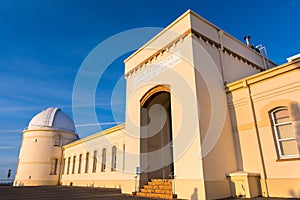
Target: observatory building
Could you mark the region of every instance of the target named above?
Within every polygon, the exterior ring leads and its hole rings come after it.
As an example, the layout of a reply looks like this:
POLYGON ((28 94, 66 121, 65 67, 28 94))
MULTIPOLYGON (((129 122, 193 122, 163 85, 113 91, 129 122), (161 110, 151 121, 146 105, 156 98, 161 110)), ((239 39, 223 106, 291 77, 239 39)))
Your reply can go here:
POLYGON ((74 123, 70 117, 59 109, 57 108, 49 108, 44 110, 33 117, 28 126, 28 128, 23 131, 22 146, 21 144, 18 166, 14 184, 16 186, 23 186, 54 185, 58 185, 58 182, 60 174, 61 159, 63 151, 61 147, 72 142, 78 138, 77 134, 75 132, 75 128, 74 123))
POLYGON ((215 199, 231 197, 300 197, 300 98, 300 55, 290 57, 287 63, 278 66, 268 59, 265 48, 261 45, 255 46, 250 43, 250 36, 244 37, 247 41, 246 45, 193 12, 189 10, 182 15, 133 54, 125 60, 126 96, 125 123, 78 140, 72 120, 58 108, 50 108, 36 115, 23 133, 23 138, 16 177, 14 182, 14 186, 53 185, 120 188, 122 192, 142 196, 162 198, 197 199, 215 199))

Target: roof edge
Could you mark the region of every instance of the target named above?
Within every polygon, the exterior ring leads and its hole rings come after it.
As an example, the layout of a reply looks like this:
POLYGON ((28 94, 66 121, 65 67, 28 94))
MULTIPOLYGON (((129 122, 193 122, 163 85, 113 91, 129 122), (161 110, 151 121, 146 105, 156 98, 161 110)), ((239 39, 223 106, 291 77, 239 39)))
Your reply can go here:
POLYGON ((161 31, 157 34, 141 47, 128 57, 124 60, 124 64, 125 63, 128 61, 144 49, 152 43, 158 38, 162 35, 167 31, 170 29, 182 19, 189 14, 196 14, 196 13, 189 9, 177 18, 161 31))
POLYGON ((253 75, 247 77, 228 84, 225 86, 226 90, 226 92, 230 92, 244 87, 248 85, 254 84, 261 81, 268 79, 293 70, 298 69, 300 68, 300 60, 296 60, 296 61, 285 63, 283 64, 267 70, 253 75))
POLYGON ((80 139, 68 144, 64 145, 63 148, 64 149, 72 147, 78 145, 96 138, 101 137, 105 135, 110 134, 117 131, 121 130, 125 128, 125 123, 119 125, 117 125, 110 128, 97 133, 91 135, 80 139))

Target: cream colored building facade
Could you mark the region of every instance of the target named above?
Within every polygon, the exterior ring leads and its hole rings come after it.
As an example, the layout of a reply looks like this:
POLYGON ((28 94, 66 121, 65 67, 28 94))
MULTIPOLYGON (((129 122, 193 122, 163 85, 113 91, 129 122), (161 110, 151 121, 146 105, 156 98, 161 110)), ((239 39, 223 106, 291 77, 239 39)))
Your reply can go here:
MULTIPOLYGON (((62 136, 70 140, 64 140, 60 149, 62 154, 53 152, 51 145, 40 144, 47 156, 39 157, 28 166, 25 161, 31 153, 32 144, 26 143, 29 133, 36 131, 29 129, 23 132, 23 140, 20 152, 19 165, 14 185, 65 185, 121 188, 124 193, 140 192, 134 193, 142 196, 167 197, 175 193, 179 199, 214 199, 234 196, 253 197, 257 196, 288 197, 300 197, 300 174, 297 170, 300 166, 299 152, 300 144, 299 137, 300 115, 299 110, 300 80, 299 75, 300 61, 296 59, 278 67, 266 58, 193 12, 189 10, 171 24, 128 58, 125 61, 126 93, 126 123, 76 141, 75 130, 62 136), (32 176, 28 181, 29 170, 48 177, 39 178, 54 181, 42 182, 32 176), (57 174, 52 176, 54 156, 57 160, 57 174), (40 161, 46 165, 41 172, 35 171, 40 161), (151 180, 161 180, 164 187, 155 186, 151 180), (170 189, 160 189, 166 187, 170 189)), ((48 137, 53 143, 54 133, 51 140, 46 133, 41 132, 33 137, 48 137)))

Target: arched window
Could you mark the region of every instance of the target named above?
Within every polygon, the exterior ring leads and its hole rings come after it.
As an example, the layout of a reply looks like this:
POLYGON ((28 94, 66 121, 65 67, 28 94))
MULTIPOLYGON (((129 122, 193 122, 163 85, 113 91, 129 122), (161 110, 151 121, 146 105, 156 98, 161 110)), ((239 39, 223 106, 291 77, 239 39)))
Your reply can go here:
POLYGON ((78 174, 82 173, 81 172, 81 166, 82 158, 82 154, 80 154, 79 157, 78 170, 78 174))
POLYGON ((97 150, 94 151, 93 162, 93 168, 92 172, 96 172, 97 164, 97 150))
POLYGON ((290 119, 289 113, 287 108, 286 107, 282 107, 282 108, 275 109, 271 114, 272 118, 274 133, 275 133, 275 137, 279 158, 284 158, 297 157, 299 156, 299 152, 294 132, 293 133, 292 123, 290 119))
POLYGON ((65 172, 65 168, 66 158, 63 159, 62 168, 62 174, 66 173, 65 172))
POLYGON ((103 148, 102 151, 102 160, 101 171, 104 172, 106 168, 106 148, 103 148))
POLYGON ((59 135, 55 135, 54 140, 54 146, 61 146, 61 136, 59 135))
POLYGON ((56 175, 57 174, 57 170, 58 160, 57 158, 53 158, 51 161, 51 166, 50 175, 56 175))
POLYGON ((86 153, 86 158, 85 169, 85 173, 88 173, 89 163, 89 152, 86 153))
POLYGON ((76 173, 75 172, 76 156, 73 156, 73 161, 72 170, 72 174, 76 173))
POLYGON ((116 169, 117 154, 117 150, 116 146, 113 146, 112 149, 112 160, 111 171, 115 171, 116 169))
POLYGON ((68 157, 67 170, 67 174, 69 174, 70 166, 71 157, 68 157))

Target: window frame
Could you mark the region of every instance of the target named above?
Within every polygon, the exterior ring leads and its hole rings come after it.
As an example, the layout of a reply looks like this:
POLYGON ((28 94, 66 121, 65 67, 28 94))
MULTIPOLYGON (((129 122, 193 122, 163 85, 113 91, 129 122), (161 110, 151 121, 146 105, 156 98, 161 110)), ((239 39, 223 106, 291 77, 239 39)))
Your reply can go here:
POLYGON ((58 158, 52 158, 51 161, 50 175, 57 175, 58 163, 58 158))
POLYGON ((279 107, 274 109, 270 112, 271 116, 272 126, 274 132, 276 147, 277 152, 279 160, 280 159, 299 158, 299 148, 298 150, 298 154, 291 154, 285 155, 284 156, 283 151, 281 146, 282 142, 289 141, 295 141, 298 148, 298 146, 296 136, 293 130, 293 133, 294 137, 282 138, 279 137, 280 133, 279 128, 280 126, 289 125, 293 128, 293 124, 291 120, 291 116, 288 107, 279 107), (275 116, 275 113, 281 110, 287 110, 289 119, 289 121, 287 122, 276 123, 277 119, 275 116))
POLYGON ((92 172, 96 172, 97 168, 97 150, 94 151, 93 160, 93 167, 92 172))
POLYGON ((76 156, 73 156, 72 170, 72 174, 75 174, 75 170, 76 160, 76 156))
POLYGON ((71 157, 68 157, 67 170, 66 174, 68 175, 70 171, 70 167, 71 157))
POLYGON ((112 148, 112 159, 111 163, 112 161, 111 167, 111 171, 116 171, 117 159, 117 147, 114 145, 112 148))
POLYGON ((85 170, 85 173, 88 173, 89 167, 89 152, 87 152, 86 155, 85 170))
POLYGON ((101 168, 101 172, 105 172, 106 168, 106 152, 107 154, 106 149, 107 148, 103 148, 102 151, 102 159, 101 168))
POLYGON ((63 176, 65 173, 65 168, 66 162, 66 158, 63 158, 62 166, 61 170, 63 171, 61 172, 63 176))
POLYGON ((62 136, 58 134, 54 136, 54 142, 53 146, 58 147, 62 146, 61 145, 61 142, 62 136))
POLYGON ((78 174, 82 173, 81 172, 82 156, 82 154, 79 155, 78 168, 78 174))

